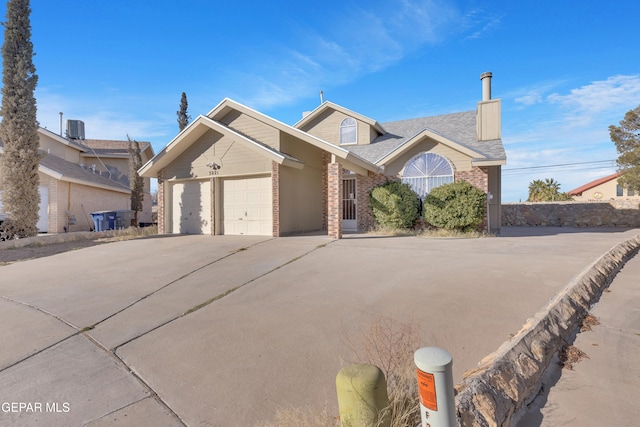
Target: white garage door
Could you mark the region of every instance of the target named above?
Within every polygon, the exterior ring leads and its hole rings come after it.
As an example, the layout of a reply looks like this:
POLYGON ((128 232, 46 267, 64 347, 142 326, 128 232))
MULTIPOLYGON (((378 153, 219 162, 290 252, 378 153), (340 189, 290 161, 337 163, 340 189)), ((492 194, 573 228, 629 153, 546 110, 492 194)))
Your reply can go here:
POLYGON ((38 232, 48 232, 48 215, 49 211, 48 198, 48 187, 44 187, 40 186, 39 189, 40 198, 39 213, 39 217, 37 225, 38 232))
MULTIPOLYGON (((48 213, 49 209, 48 200, 48 187, 42 187, 42 185, 39 189, 40 198, 39 213, 39 218, 37 224, 37 228, 38 232, 48 232, 48 213)), ((0 213, 3 213, 2 206, 2 199, 0 193, 0 213)))
POLYGON ((193 181, 189 182, 174 183, 172 186, 172 232, 175 234, 211 234, 211 187, 209 181, 193 181))
POLYGON ((272 235, 272 181, 270 176, 261 178, 229 179, 223 181, 223 233, 227 235, 272 235))

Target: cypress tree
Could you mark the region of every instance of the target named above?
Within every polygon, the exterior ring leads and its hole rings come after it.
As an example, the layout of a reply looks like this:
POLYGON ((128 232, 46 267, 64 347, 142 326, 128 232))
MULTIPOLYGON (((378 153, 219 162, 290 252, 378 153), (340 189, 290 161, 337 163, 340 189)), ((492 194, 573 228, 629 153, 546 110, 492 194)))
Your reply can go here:
POLYGON ((191 118, 187 112, 188 105, 186 93, 182 92, 180 107, 179 111, 177 111, 177 121, 179 125, 179 130, 182 131, 187 126, 189 121, 191 118))
POLYGON ((127 136, 129 144, 128 147, 128 151, 131 158, 130 163, 130 169, 129 178, 131 193, 131 208, 134 212, 134 225, 138 227, 138 213, 143 210, 144 188, 144 182, 142 177, 138 173, 138 171, 142 166, 141 152, 138 140, 132 140, 127 136))
POLYGON ((2 46, 3 74, 2 100, 0 113, 3 117, 0 126, 0 136, 4 146, 0 164, 0 186, 2 190, 3 210, 8 214, 14 230, 13 237, 26 237, 36 235, 40 199, 38 191, 39 184, 38 167, 41 157, 39 150, 38 123, 36 119, 36 101, 34 95, 37 79, 33 62, 33 45, 31 41, 30 0, 11 0, 7 2, 6 21, 4 25, 4 42, 2 46))

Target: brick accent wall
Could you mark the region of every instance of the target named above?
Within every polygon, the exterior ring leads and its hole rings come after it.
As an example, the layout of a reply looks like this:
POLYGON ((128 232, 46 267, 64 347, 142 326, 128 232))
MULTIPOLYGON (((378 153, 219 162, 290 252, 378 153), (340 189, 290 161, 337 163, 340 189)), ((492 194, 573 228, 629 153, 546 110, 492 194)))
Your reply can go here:
POLYGON ((280 176, 279 178, 280 165, 274 161, 272 161, 272 233, 273 237, 280 237, 280 227, 279 220, 280 222, 279 209, 279 184, 280 176))
MULTIPOLYGON (((488 181, 488 171, 486 168, 474 167, 469 171, 455 171, 455 181, 466 181, 478 188, 487 194, 489 190, 488 181)), ((478 227, 478 231, 488 231, 488 220, 486 206, 483 221, 478 227)))
POLYGON ((488 172, 486 168, 473 167, 471 171, 465 171, 455 172, 455 181, 459 181, 463 180, 468 182, 480 189, 485 193, 489 192, 488 191, 488 172))
POLYGON ((338 163, 328 163, 327 180, 327 187, 328 185, 327 197, 328 201, 327 206, 328 216, 327 214, 328 236, 335 239, 342 239, 342 166, 338 163))
POLYGON ((158 187, 157 202, 157 210, 158 234, 166 234, 165 225, 165 195, 164 174, 164 170, 158 171, 157 180, 158 187))
POLYGON ((369 195, 372 189, 377 186, 383 184, 388 181, 399 181, 400 179, 396 177, 383 175, 384 174, 376 174, 369 172, 368 176, 357 175, 357 209, 358 231, 367 231, 373 229, 375 226, 375 220, 371 211, 369 195))

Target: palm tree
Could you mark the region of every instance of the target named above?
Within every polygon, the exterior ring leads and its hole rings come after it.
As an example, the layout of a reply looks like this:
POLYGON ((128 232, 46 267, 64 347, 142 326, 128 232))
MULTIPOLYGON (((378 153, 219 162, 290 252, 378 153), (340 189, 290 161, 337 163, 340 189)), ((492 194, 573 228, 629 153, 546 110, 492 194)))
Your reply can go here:
POLYGON ((527 201, 530 202, 539 202, 544 200, 545 187, 545 183, 541 180, 535 180, 530 183, 528 188, 529 190, 529 195, 527 201))
POLYGON ((544 182, 545 201, 552 201, 556 200, 558 195, 559 195, 560 185, 557 181, 552 178, 548 178, 544 182))

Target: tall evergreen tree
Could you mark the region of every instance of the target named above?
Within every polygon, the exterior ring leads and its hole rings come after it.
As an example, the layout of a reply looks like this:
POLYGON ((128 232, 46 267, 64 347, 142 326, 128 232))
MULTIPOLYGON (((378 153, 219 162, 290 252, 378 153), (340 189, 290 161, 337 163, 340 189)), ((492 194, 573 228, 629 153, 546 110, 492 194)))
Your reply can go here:
POLYGON ((7 2, 6 21, 4 25, 4 41, 2 46, 3 78, 0 135, 4 145, 0 171, 3 207, 12 222, 14 233, 13 237, 26 237, 36 235, 40 199, 38 191, 39 184, 38 167, 40 159, 39 149, 38 124, 36 117, 36 101, 34 95, 37 79, 33 62, 33 45, 31 41, 30 0, 11 0, 7 2))
POLYGON ((179 130, 182 131, 188 124, 192 116, 189 116, 187 111, 188 107, 187 97, 185 92, 182 92, 180 107, 179 111, 177 111, 177 121, 179 125, 179 130))
POLYGON ((134 212, 134 225, 138 227, 138 214, 143 210, 144 188, 144 182, 142 177, 138 174, 138 170, 142 167, 142 163, 140 146, 138 141, 134 140, 133 141, 127 136, 129 144, 128 146, 128 150, 130 157, 130 163, 129 180, 131 192, 131 208, 134 212))
POLYGON ((633 190, 640 191, 640 105, 634 109, 629 111, 625 114, 624 119, 619 122, 619 126, 610 125, 609 129, 611 138, 614 143, 619 154, 617 161, 618 171, 624 174, 619 177, 618 181, 623 187, 633 190))

